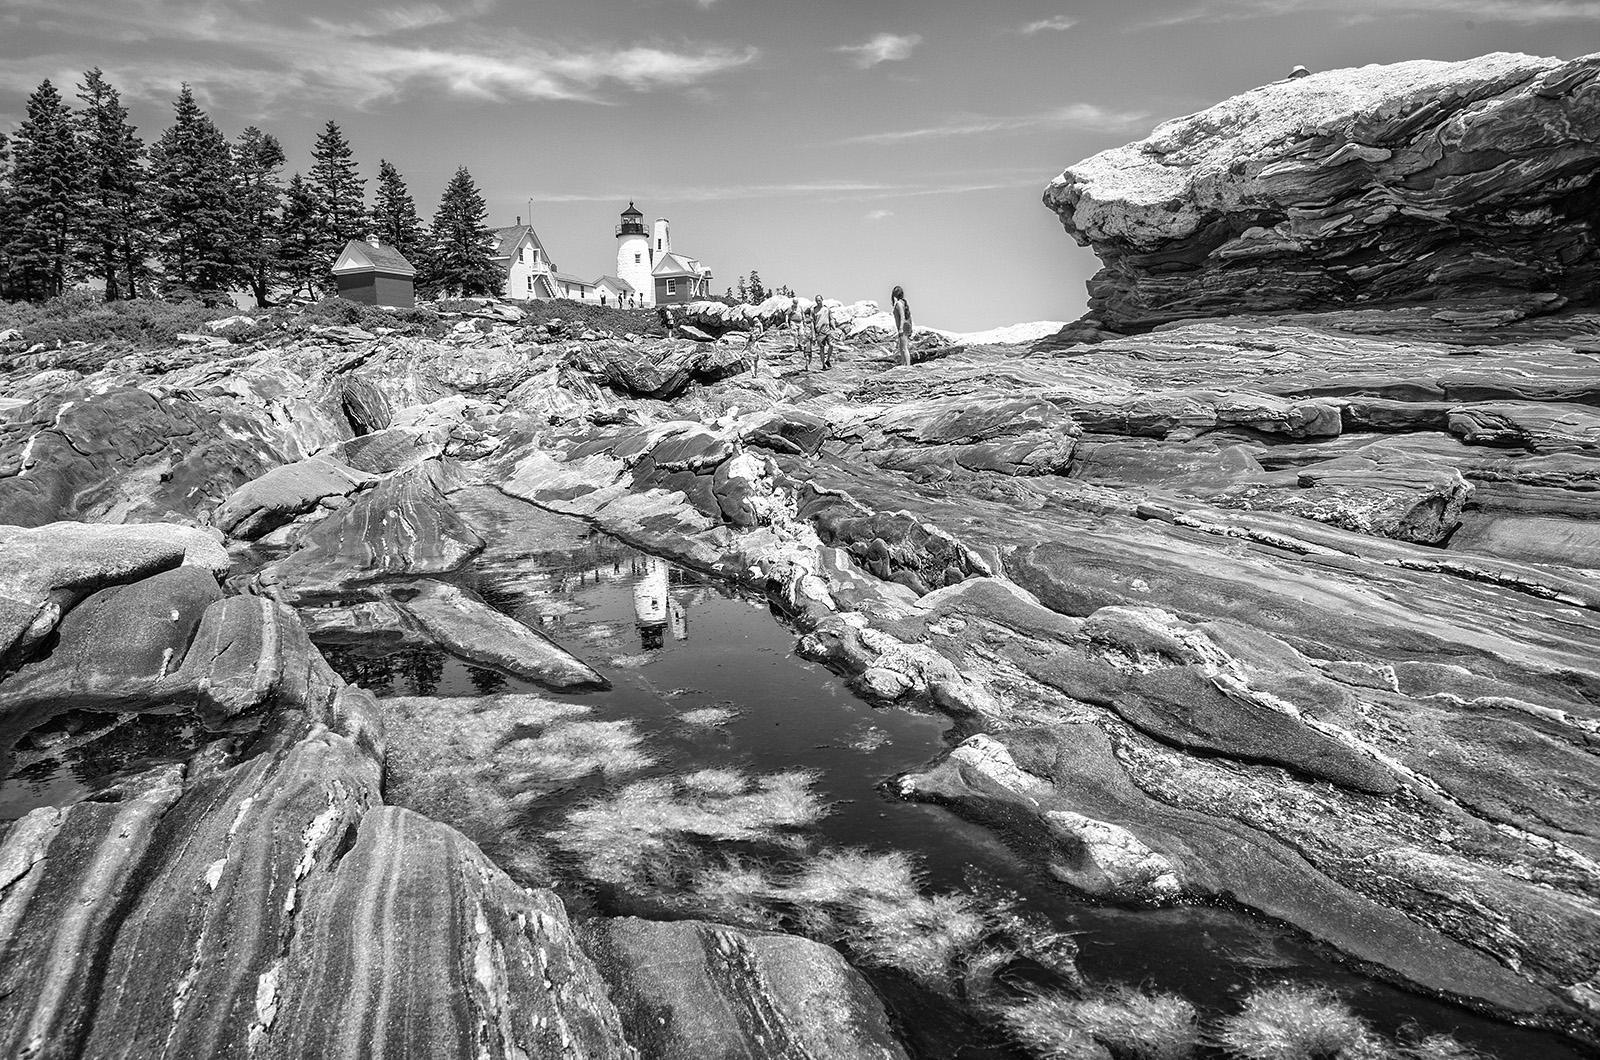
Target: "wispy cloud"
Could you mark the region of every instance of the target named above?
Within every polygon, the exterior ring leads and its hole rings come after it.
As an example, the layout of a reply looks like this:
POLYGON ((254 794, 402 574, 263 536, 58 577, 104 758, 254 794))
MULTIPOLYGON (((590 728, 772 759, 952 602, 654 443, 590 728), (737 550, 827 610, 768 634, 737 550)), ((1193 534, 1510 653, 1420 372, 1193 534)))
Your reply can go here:
MULTIPOLYGON (((493 7, 493 0, 468 0, 454 4, 426 3, 369 10, 356 22, 336 23, 320 18, 298 20, 255 5, 198 0, 175 4, 156 0, 119 0, 114 5, 80 0, 59 0, 46 10, 35 0, 6 0, 10 4, 35 8, 58 20, 57 30, 81 35, 89 45, 109 37, 155 44, 151 57, 103 64, 109 77, 130 97, 170 97, 180 80, 188 80, 204 96, 249 98, 255 106, 269 108, 285 101, 337 101, 362 107, 419 88, 439 89, 462 98, 490 101, 533 100, 612 101, 616 89, 640 92, 693 86, 752 63, 759 55, 754 47, 687 43, 560 42, 502 29, 493 31, 475 21, 493 7), (180 65, 172 62, 169 50, 178 46, 192 52, 197 45, 206 49, 180 65)), ((27 90, 55 63, 73 70, 98 60, 90 50, 77 57, 64 49, 60 55, 0 61, 0 85, 27 90)))
MULTIPOLYGON (((594 202, 619 202, 631 199, 663 200, 681 202, 712 202, 737 199, 812 197, 822 200, 864 200, 956 194, 1033 186, 1039 183, 1037 169, 1006 171, 974 176, 954 175, 944 179, 921 182, 836 181, 803 181, 788 183, 758 183, 734 185, 668 185, 640 188, 636 185, 597 192, 592 190, 571 193, 549 192, 533 196, 533 201, 547 203, 594 202)), ((893 215, 888 210, 874 210, 866 218, 875 221, 893 215)))
POLYGON ((1377 18, 1445 16, 1488 22, 1526 25, 1600 19, 1600 0, 1203 0, 1190 6, 1177 8, 1137 24, 1134 28, 1150 28, 1202 23, 1224 23, 1269 17, 1319 13, 1335 14, 1344 22, 1361 22, 1377 18))
POLYGON ((1077 24, 1077 20, 1066 16, 1055 16, 1031 22, 1019 27, 1018 32, 1024 35, 1034 35, 1042 32, 1053 31, 1065 31, 1077 24))
POLYGON ((875 209, 867 212, 864 216, 864 220, 871 222, 881 221, 895 216, 893 211, 885 209, 875 209))
POLYGON ((911 129, 862 134, 842 140, 840 144, 897 144, 917 141, 1056 128, 1071 128, 1089 131, 1112 132, 1125 131, 1140 127, 1151 116, 1145 111, 1119 111, 1086 103, 1077 103, 1051 111, 1013 116, 959 116, 941 124, 911 129))
POLYGON ((907 59, 923 39, 918 34, 902 35, 880 33, 859 44, 839 46, 836 50, 852 56, 855 63, 864 69, 886 61, 899 61, 907 59))

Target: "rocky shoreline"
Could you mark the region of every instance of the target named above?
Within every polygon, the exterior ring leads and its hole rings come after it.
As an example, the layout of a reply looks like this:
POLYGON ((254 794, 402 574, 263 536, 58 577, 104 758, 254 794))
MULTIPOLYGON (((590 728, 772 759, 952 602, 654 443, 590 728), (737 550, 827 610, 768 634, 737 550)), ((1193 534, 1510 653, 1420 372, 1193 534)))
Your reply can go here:
MULTIPOLYGON (((678 813, 695 842, 748 852, 772 837, 752 824, 707 825, 708 806, 763 812, 778 834, 819 812, 802 775, 634 778, 604 754, 647 754, 567 700, 377 697, 338 675, 317 645, 434 651, 562 697, 597 692, 619 679, 458 577, 481 556, 516 572, 531 542, 501 540, 469 511, 474 491, 583 522, 655 556, 762 594, 801 631, 796 647, 874 705, 950 716, 960 739, 935 761, 882 780, 885 797, 936 803, 993 832, 1044 885, 1134 911, 1190 904, 1246 909, 1328 946, 1373 974, 1591 1049, 1600 1039, 1600 768, 1600 315, 1583 307, 1456 320, 1447 308, 1319 304, 1315 313, 1172 322, 1115 308, 1147 300, 1110 251, 1094 319, 1026 347, 930 343, 907 368, 869 325, 842 341, 839 368, 809 373, 787 328, 695 340, 577 332, 495 311, 431 335, 416 326, 305 327, 227 347, 0 353, 0 764, 108 747, 82 791, 44 795, 0 837, 0 995, 0 1051, 31 1056, 172 1055, 473 1055, 897 1057, 909 1041, 838 947, 757 926, 780 905, 852 954, 850 901, 933 947, 924 987, 1030 1048, 1023 1017, 1054 1002, 1001 967, 1026 962, 1056 990, 1082 989, 1068 951, 941 896, 920 895, 906 862, 835 850, 829 873, 731 860, 696 919, 588 916, 446 823, 387 801, 432 741, 469 731, 546 741, 526 784, 593 783, 596 834, 648 846, 627 820, 678 813), (829 914, 806 913, 805 893, 832 895, 829 914)), ((1533 107, 1591 92, 1593 60, 1505 73, 1533 107)), ((1215 296, 1214 269, 1181 274, 1215 296)))

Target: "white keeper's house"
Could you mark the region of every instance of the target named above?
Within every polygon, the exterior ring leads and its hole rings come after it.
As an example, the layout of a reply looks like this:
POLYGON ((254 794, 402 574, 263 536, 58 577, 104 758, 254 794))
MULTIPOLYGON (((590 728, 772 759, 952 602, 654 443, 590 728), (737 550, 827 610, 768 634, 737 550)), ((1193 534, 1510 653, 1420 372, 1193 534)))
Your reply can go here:
POLYGON ((541 300, 562 297, 555 280, 556 269, 542 243, 531 225, 523 225, 519 216, 515 225, 499 228, 494 231, 497 243, 492 258, 496 264, 506 271, 506 280, 502 295, 508 299, 541 300))
POLYGON ((515 225, 494 229, 496 245, 492 258, 507 273, 502 296, 518 300, 575 299, 619 306, 635 302, 641 307, 711 298, 712 270, 695 258, 672 247, 669 219, 658 218, 647 228, 643 214, 630 202, 615 230, 617 263, 616 273, 589 280, 559 271, 531 225, 523 225, 520 215, 515 225))

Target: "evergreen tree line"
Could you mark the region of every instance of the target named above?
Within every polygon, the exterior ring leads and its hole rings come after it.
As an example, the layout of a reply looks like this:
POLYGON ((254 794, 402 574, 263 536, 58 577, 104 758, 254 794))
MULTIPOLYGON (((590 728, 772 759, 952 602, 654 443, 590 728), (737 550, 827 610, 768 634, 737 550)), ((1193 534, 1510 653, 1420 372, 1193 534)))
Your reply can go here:
POLYGON ((757 271, 752 269, 748 276, 737 276, 735 285, 728 288, 723 296, 726 301, 758 305, 770 296, 779 295, 795 298, 795 292, 785 284, 773 289, 766 287, 757 271))
POLYGON ((372 209, 350 145, 339 126, 330 119, 316 138, 310 172, 284 178, 285 152, 275 136, 251 125, 230 142, 198 104, 186 83, 174 104, 174 124, 148 146, 140 139, 116 90, 97 68, 86 72, 73 109, 48 79, 28 98, 25 118, 9 138, 0 133, 0 299, 40 301, 56 297, 84 279, 100 279, 108 301, 149 296, 217 298, 234 289, 247 288, 261 306, 277 295, 314 297, 334 289, 331 266, 348 239, 373 238, 400 251, 417 269, 417 290, 428 295, 498 294, 504 278, 490 257, 494 243, 484 200, 464 165, 451 178, 430 226, 423 223, 405 181, 392 163, 381 159, 372 209))

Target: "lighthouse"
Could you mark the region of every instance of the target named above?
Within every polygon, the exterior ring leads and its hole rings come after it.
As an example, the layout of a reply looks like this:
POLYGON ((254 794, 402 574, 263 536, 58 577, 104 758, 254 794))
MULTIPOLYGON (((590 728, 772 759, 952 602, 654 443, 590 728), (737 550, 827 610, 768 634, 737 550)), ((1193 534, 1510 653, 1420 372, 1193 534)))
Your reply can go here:
POLYGON ((652 275, 655 259, 651 233, 644 223, 644 215, 630 202, 628 209, 622 212, 616 229, 617 249, 617 261, 616 276, 633 287, 646 305, 654 305, 654 286, 652 275))

